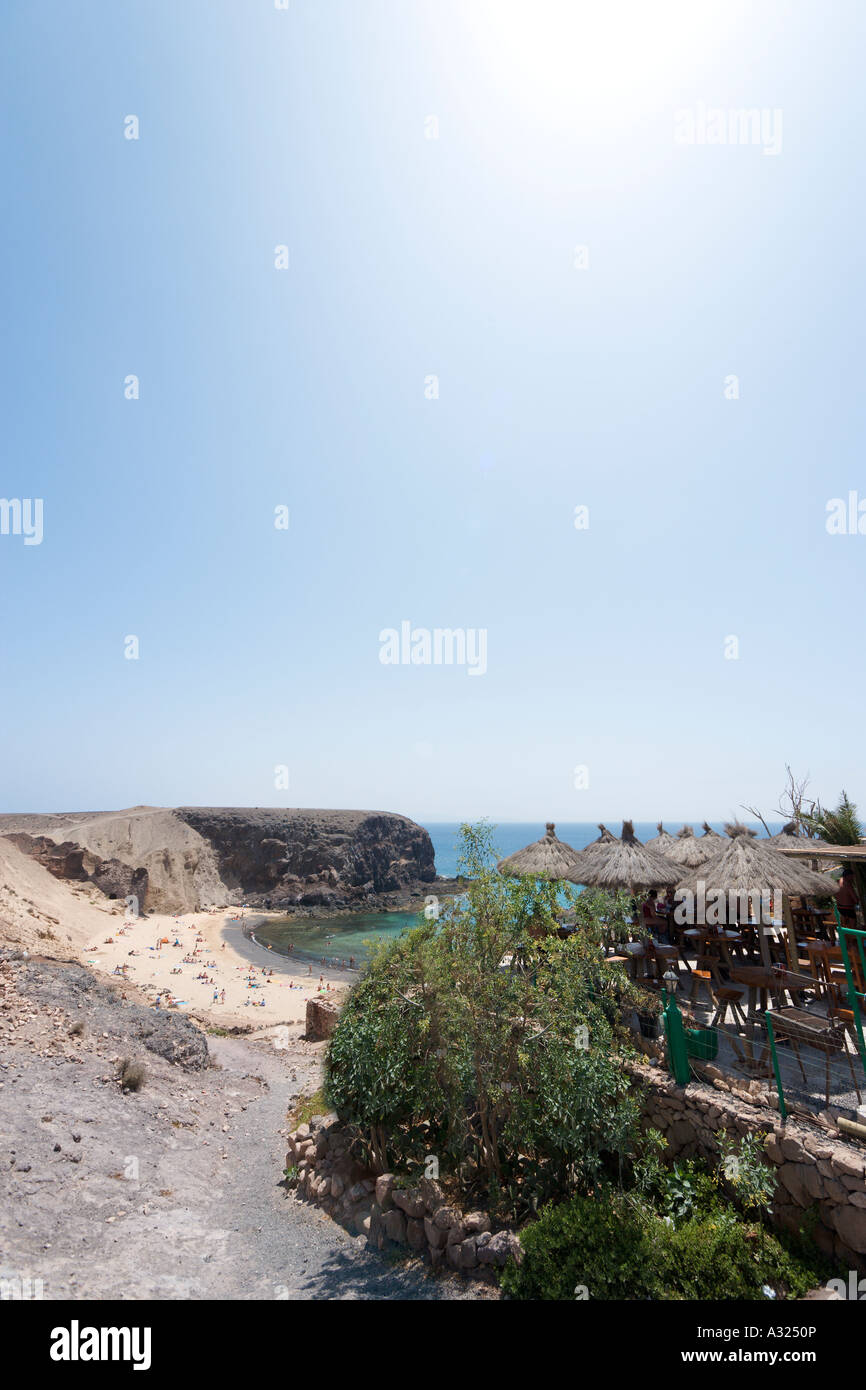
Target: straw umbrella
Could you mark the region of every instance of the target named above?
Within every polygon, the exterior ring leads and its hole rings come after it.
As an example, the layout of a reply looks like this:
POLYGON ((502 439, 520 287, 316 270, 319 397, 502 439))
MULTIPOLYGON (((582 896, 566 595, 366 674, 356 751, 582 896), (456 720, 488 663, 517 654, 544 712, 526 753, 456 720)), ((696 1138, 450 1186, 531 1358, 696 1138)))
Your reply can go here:
POLYGON ((791 821, 784 825, 781 832, 761 842, 765 845, 772 845, 775 849, 783 851, 790 848, 801 850, 810 847, 827 847, 827 843, 824 839, 808 837, 799 833, 796 822, 791 821))
POLYGON ((674 839, 674 843, 665 851, 665 857, 684 870, 695 868, 715 855, 723 842, 720 837, 704 835, 699 839, 695 837, 693 829, 689 824, 681 828, 674 839))
POLYGON ((556 880, 573 880, 571 872, 581 856, 571 846, 555 837, 555 823, 547 823, 545 836, 500 861, 497 866, 500 874, 524 874, 556 880))
MULTIPOLYGON (((710 861, 690 870, 677 885, 677 895, 682 902, 684 893, 689 893, 700 902, 701 893, 705 898, 721 893, 727 905, 729 894, 736 894, 739 903, 747 898, 756 906, 763 895, 771 892, 785 896, 822 897, 832 892, 832 886, 827 879, 766 845, 766 841, 756 840, 754 830, 739 824, 725 826, 729 839, 710 861)), ((766 965, 770 964, 766 933, 760 934, 762 956, 766 965)))
POLYGON ((674 836, 665 830, 660 820, 657 825, 658 835, 650 840, 646 841, 644 847, 655 851, 655 852, 667 855, 668 850, 676 843, 674 836))
POLYGON ((622 837, 590 846, 578 856, 580 861, 577 870, 569 875, 572 881, 586 885, 606 889, 626 888, 634 893, 638 890, 673 886, 679 879, 681 871, 660 854, 644 846, 635 836, 632 821, 623 821, 622 837))
POLYGON ((707 841, 717 840, 721 845, 725 837, 721 836, 705 820, 702 825, 703 835, 699 839, 707 841))

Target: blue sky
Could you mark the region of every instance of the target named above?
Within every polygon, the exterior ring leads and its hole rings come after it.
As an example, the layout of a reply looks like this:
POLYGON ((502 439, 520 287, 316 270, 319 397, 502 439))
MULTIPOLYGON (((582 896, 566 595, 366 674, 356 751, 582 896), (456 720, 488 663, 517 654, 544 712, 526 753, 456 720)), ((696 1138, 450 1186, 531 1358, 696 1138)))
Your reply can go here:
POLYGON ((858 622, 866 536, 827 534, 827 501, 866 488, 863 454, 862 58, 866 11, 859 3, 635 5, 397 0, 181 0, 31 4, 12 0, 3 9, 0 73, 8 114, 0 147, 6 201, 2 345, 3 497, 44 500, 43 543, 0 534, 5 722, 3 810, 97 809, 140 803, 371 807, 432 819, 723 818, 745 801, 773 810, 789 761, 825 801, 864 794, 860 725, 865 664, 858 622), (415 628, 485 630, 488 670, 474 679, 464 665, 382 665, 379 634, 407 619, 415 628), (781 111, 782 146, 677 144, 677 111, 781 111), (124 399, 127 375, 140 377, 140 399, 124 399), (127 115, 139 117, 139 140, 123 138, 127 115), (274 268, 276 245, 289 247, 289 270, 274 268), (278 505, 291 509, 288 531, 273 526, 278 505), (139 638, 138 660, 124 657, 126 636, 139 638), (589 529, 573 526, 579 505, 589 507, 589 529))

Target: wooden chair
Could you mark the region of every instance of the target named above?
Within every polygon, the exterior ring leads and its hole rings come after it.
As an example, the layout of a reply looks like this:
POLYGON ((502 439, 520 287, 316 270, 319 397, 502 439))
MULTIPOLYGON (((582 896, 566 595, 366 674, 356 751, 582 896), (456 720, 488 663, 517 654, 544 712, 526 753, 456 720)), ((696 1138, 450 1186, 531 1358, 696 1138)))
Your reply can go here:
POLYGON ((804 1082, 808 1080, 799 1049, 803 1043, 823 1053, 825 1057, 825 1106, 829 1106, 830 1088, 830 1059, 833 1054, 845 1054, 859 1103, 862 1098, 851 1052, 847 1049, 844 1028, 795 1008, 785 1008, 772 1012, 774 1034, 778 1037, 787 1037, 797 1058, 804 1082))
POLYGON ((698 990, 702 987, 706 989, 710 1002, 710 1007, 716 1007, 717 1001, 714 987, 721 987, 721 983, 718 960, 711 956, 699 955, 689 977, 690 985, 689 1000, 693 1005, 698 1002, 696 997, 698 990))

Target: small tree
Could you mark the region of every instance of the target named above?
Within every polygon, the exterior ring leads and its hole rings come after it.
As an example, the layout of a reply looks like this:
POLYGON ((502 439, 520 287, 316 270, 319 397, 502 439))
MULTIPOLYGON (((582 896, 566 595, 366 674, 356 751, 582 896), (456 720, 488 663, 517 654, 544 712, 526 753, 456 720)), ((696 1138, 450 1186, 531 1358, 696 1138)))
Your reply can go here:
POLYGON ((433 1151, 442 1165, 512 1211, 531 1209, 547 1197, 590 1185, 609 1158, 629 1152, 637 1127, 637 1098, 616 1056, 625 1044, 621 1000, 632 988, 620 971, 605 964, 602 941, 611 921, 624 907, 615 899, 586 899, 569 887, 528 877, 505 877, 496 871, 490 826, 463 826, 460 866, 466 881, 465 893, 448 903, 438 922, 426 922, 375 953, 365 975, 348 1000, 329 1048, 326 1085, 330 1103, 361 1130, 374 1161, 382 1168, 392 1161, 419 1162, 433 1151), (564 908, 574 913, 579 926, 567 941, 556 937, 564 908))

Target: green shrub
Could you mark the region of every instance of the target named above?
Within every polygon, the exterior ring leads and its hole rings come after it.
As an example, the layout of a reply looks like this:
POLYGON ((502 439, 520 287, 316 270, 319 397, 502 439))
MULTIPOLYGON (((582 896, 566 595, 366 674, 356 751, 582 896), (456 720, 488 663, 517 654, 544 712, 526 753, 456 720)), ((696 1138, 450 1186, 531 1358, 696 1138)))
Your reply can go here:
POLYGON ((350 995, 330 1044, 326 1070, 327 1099, 343 1120, 359 1126, 372 1161, 383 1167, 411 1167, 433 1153, 444 1171, 458 1172, 504 1214, 531 1211, 548 1199, 584 1189, 614 1160, 626 1161, 637 1133, 638 1107, 636 1091, 619 1058, 626 1045, 621 1002, 631 987, 621 973, 604 963, 601 926, 594 927, 589 905, 580 905, 581 929, 564 942, 555 935, 563 902, 558 884, 500 875, 488 865, 492 855, 485 829, 465 828, 464 843, 469 882, 463 897, 446 904, 439 920, 427 921, 375 953, 364 976, 350 995))
POLYGON ((809 1260, 790 1252, 780 1240, 741 1220, 731 1208, 721 1205, 676 1227, 672 1220, 630 1201, 622 1193, 601 1193, 594 1197, 578 1197, 557 1206, 547 1206, 538 1220, 521 1234, 524 1256, 521 1266, 507 1266, 501 1279, 504 1290, 515 1298, 535 1300, 572 1300, 579 1296, 595 1300, 764 1300, 763 1286, 769 1285, 779 1297, 797 1298, 821 1281, 826 1269, 819 1257, 809 1260))

